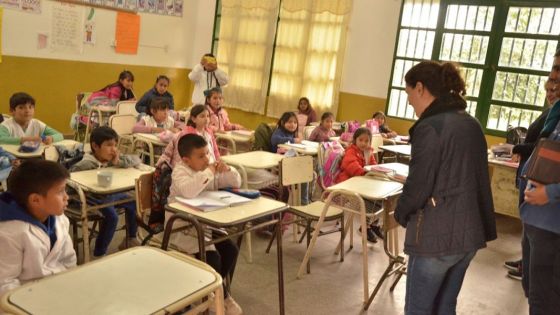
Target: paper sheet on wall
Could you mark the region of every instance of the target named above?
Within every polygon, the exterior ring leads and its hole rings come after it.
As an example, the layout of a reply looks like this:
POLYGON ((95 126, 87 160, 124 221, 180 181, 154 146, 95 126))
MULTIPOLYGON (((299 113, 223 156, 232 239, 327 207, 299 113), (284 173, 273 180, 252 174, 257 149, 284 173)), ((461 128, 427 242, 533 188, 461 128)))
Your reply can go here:
POLYGON ((96 28, 95 13, 95 9, 93 8, 89 8, 89 12, 84 22, 84 33, 83 40, 84 44, 87 44, 94 45, 96 40, 96 28))
POLYGON ((62 52, 82 53, 83 46, 82 39, 83 15, 84 10, 83 7, 57 2, 52 2, 52 18, 51 22, 52 26, 51 37, 51 47, 53 51, 62 52))
POLYGON ((118 12, 117 15, 116 31, 115 35, 116 45, 115 50, 117 53, 130 54, 137 54, 138 46, 139 42, 140 22, 140 16, 136 14, 132 14, 128 13, 118 12))
POLYGON ((4 8, 0 7, 0 64, 2 61, 2 34, 3 16, 3 9, 4 8))

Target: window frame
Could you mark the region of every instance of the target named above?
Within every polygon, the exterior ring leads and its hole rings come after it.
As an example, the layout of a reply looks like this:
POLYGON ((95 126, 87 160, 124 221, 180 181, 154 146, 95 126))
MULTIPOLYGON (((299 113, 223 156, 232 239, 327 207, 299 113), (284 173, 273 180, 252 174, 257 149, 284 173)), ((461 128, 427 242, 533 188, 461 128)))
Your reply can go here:
MULTIPOLYGON (((557 0, 539 0, 533 1, 519 0, 440 0, 437 21, 435 29, 412 27, 415 29, 435 32, 432 51, 431 60, 440 61, 444 33, 490 36, 484 64, 476 64, 463 62, 459 63, 472 68, 483 70, 478 96, 466 96, 467 101, 476 99, 477 103, 475 117, 480 122, 485 134, 495 136, 505 136, 505 131, 488 128, 487 126, 491 105, 498 105, 510 108, 517 108, 529 110, 535 110, 535 106, 500 100, 493 100, 492 98, 497 72, 504 71, 519 74, 542 75, 548 76, 549 71, 500 66, 499 60, 504 37, 514 38, 541 39, 553 39, 558 41, 556 50, 560 49, 559 35, 555 34, 550 35, 513 33, 506 32, 507 15, 510 7, 525 7, 560 8, 557 0), (466 5, 495 6, 494 15, 490 32, 471 30, 465 30, 445 29, 445 23, 447 10, 450 5, 466 5), (492 40, 500 37, 501 40, 492 40)), ((403 26, 402 21, 405 1, 402 1, 393 56, 385 109, 389 117, 413 122, 417 120, 388 114, 390 103, 391 91, 404 89, 393 84, 396 60, 409 60, 414 61, 423 60, 418 58, 403 57, 397 56, 401 30, 410 28, 410 26, 403 26)), ((424 4, 424 0, 414 0, 414 3, 424 4)))

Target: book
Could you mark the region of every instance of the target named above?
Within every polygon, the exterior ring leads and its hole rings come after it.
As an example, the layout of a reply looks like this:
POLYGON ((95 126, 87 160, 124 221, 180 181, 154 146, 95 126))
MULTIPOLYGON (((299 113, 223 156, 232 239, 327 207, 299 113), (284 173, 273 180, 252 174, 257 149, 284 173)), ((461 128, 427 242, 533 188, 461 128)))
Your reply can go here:
POLYGON ((251 199, 226 191, 204 191, 194 198, 190 198, 176 197, 177 201, 195 209, 207 212, 213 211, 246 203, 251 201, 251 199))
POLYGON ((526 178, 545 185, 560 183, 560 142, 547 139, 541 139, 534 150, 529 162, 530 163, 527 167, 526 178))

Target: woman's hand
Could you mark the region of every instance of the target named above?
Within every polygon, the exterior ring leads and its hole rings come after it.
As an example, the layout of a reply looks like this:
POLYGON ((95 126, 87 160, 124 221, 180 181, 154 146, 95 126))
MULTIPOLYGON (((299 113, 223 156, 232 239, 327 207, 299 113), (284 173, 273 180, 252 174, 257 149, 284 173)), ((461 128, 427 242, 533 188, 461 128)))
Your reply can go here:
POLYGON ((533 205, 537 205, 541 206, 549 203, 549 199, 545 188, 546 186, 542 184, 534 182, 529 180, 525 193, 524 200, 528 203, 533 205))

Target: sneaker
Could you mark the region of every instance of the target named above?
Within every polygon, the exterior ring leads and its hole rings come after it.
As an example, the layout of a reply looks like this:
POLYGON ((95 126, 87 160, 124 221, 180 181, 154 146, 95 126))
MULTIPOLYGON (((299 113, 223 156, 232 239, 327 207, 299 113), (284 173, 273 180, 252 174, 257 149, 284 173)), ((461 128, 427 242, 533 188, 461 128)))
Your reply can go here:
POLYGON ((510 278, 521 281, 522 279, 522 271, 520 270, 509 270, 507 276, 510 278))
POLYGON ((122 243, 118 246, 118 249, 121 250, 138 246, 141 246, 141 243, 139 239, 135 237, 133 238, 128 238, 128 245, 126 239, 123 239, 122 243))
POLYGON ((373 225, 368 229, 371 229, 374 234, 379 238, 383 240, 384 238, 383 232, 380 226, 378 225, 373 225))
POLYGON ((521 264, 521 260, 516 260, 518 261, 507 261, 504 263, 504 267, 511 270, 516 271, 520 268, 521 264))
MULTIPOLYGON (((368 228, 367 231, 367 239, 368 241, 373 243, 377 243, 377 238, 375 234, 371 228, 368 228)), ((361 226, 357 231, 361 233, 361 226)))
POLYGON ((243 313, 242 309, 241 308, 237 302, 230 296, 224 300, 225 314, 228 315, 242 315, 243 313))

